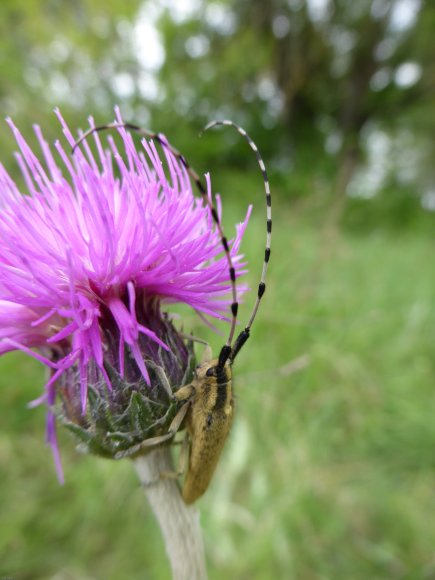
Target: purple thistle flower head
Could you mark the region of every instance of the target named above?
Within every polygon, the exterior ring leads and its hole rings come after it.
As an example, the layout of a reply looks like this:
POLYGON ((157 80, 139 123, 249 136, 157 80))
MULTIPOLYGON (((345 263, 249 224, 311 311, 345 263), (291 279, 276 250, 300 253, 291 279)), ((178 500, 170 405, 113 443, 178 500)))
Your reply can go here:
MULTIPOLYGON (((11 120, 7 121, 13 132, 20 150, 16 157, 28 191, 23 195, 0 164, 0 354, 17 349, 35 357, 49 368, 50 374, 42 395, 32 405, 44 403, 48 408, 47 439, 54 452, 58 474, 62 478, 55 429, 56 415, 77 435, 87 450, 110 457, 117 457, 143 440, 165 430, 176 411, 171 392, 189 380, 194 357, 192 347, 175 328, 162 307, 171 303, 186 303, 201 316, 225 319, 229 306, 230 279, 227 261, 208 206, 194 194, 185 168, 168 149, 163 148, 164 164, 153 142, 142 141, 142 149, 136 150, 131 134, 120 128, 120 147, 109 135, 105 149, 95 133, 96 156, 86 141, 73 155, 69 151, 76 141, 61 115, 57 113, 69 145, 66 149, 56 141, 57 161, 38 127, 34 129, 42 151, 43 162, 35 155, 11 120)), ((243 273, 242 257, 239 252, 240 243, 249 218, 249 209, 245 221, 238 226, 229 250, 238 276, 243 273)), ((208 195, 212 196, 210 177, 206 176, 208 195)), ((117 122, 123 122, 118 111, 117 122)))

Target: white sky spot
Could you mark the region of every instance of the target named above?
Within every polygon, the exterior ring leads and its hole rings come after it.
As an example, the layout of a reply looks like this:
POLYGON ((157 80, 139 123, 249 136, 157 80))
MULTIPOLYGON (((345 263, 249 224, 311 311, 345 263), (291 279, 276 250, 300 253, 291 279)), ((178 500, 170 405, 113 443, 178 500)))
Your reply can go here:
POLYGON ((160 93, 158 83, 154 75, 146 71, 142 71, 138 79, 138 89, 141 97, 146 100, 153 101, 157 100, 160 93))
POLYGON ((57 101, 71 102, 71 87, 66 77, 60 73, 56 72, 51 74, 49 82, 49 89, 52 100, 57 101))
POLYGON ((325 140, 324 146, 327 153, 331 155, 335 155, 340 150, 343 141, 342 136, 339 132, 334 131, 328 134, 325 140))
POLYGON ((399 0, 394 3, 390 23, 391 29, 398 31, 403 31, 414 25, 421 7, 421 0, 399 0))
POLYGON ((131 37, 134 26, 132 23, 125 19, 120 19, 116 24, 116 29, 118 34, 122 40, 122 41, 127 42, 131 37))
POLYGON ((205 18, 208 25, 223 35, 229 35, 234 32, 236 24, 234 13, 227 7, 221 4, 215 3, 211 3, 206 6, 205 13, 205 18))
POLYGON ((69 44, 63 39, 59 38, 52 41, 49 46, 49 51, 53 59, 57 62, 61 63, 65 62, 70 55, 71 52, 69 44))
POLYGON ((370 87, 374 92, 380 91, 387 87, 391 80, 391 71, 388 67, 383 67, 374 73, 374 74, 370 80, 370 87))
POLYGON ((429 211, 435 211, 435 189, 432 188, 425 192, 422 196, 421 200, 421 204, 423 208, 429 211))
POLYGON ((197 14, 201 7, 201 2, 198 0, 162 0, 160 4, 168 10, 172 20, 177 23, 182 23, 192 18, 197 14))
POLYGON ((315 22, 320 22, 326 20, 329 10, 329 4, 330 4, 329 0, 307 0, 308 10, 311 20, 315 22))
POLYGON ((290 19, 286 16, 282 14, 277 16, 273 19, 272 26, 273 33, 276 38, 280 39, 285 37, 288 33, 290 29, 290 19))
POLYGON ((133 96, 135 91, 135 85, 132 76, 128 73, 123 72, 116 74, 111 78, 111 82, 112 88, 115 94, 121 99, 127 99, 133 96))
POLYGON ((188 55, 192 58, 199 58, 204 56, 208 53, 210 45, 209 39, 205 35, 199 34, 201 35, 192 36, 187 39, 185 43, 185 48, 188 55))
POLYGON ((366 145, 368 158, 366 167, 359 170, 354 178, 349 185, 348 194, 352 197, 370 198, 376 195, 382 186, 389 171, 391 166, 390 160, 391 156, 392 142, 389 136, 384 132, 376 129, 371 131, 367 137, 366 145))
POLYGON ((423 149, 419 140, 413 132, 408 130, 403 130, 398 132, 394 140, 394 153, 395 174, 399 182, 403 184, 409 184, 415 182, 419 175, 422 161, 423 149))
POLYGON ((149 11, 147 3, 147 10, 143 9, 140 13, 133 29, 133 46, 135 50, 137 60, 144 69, 157 71, 161 67, 165 59, 165 53, 162 41, 159 33, 156 27, 155 22, 158 15, 157 10, 149 11))
POLYGON ((258 84, 257 91, 258 95, 262 100, 267 101, 271 99, 276 93, 276 89, 275 85, 271 79, 267 78, 262 78, 258 84))
POLYGON ((412 86, 419 81, 422 75, 422 71, 421 67, 418 63, 414 62, 405 62, 398 67, 395 72, 394 79, 396 84, 401 88, 408 88, 412 86))
POLYGON ((268 100, 267 105, 267 113, 270 118, 274 120, 280 116, 284 108, 284 98, 280 93, 276 93, 268 100))
POLYGON ((397 47, 397 43, 395 39, 391 38, 385 38, 376 46, 375 51, 375 57, 377 61, 381 61, 389 59, 394 53, 397 47))
POLYGON ((331 43, 334 47, 338 54, 347 54, 353 49, 357 42, 357 37, 355 33, 344 29, 338 26, 333 26, 335 27, 331 27, 330 40, 331 43))

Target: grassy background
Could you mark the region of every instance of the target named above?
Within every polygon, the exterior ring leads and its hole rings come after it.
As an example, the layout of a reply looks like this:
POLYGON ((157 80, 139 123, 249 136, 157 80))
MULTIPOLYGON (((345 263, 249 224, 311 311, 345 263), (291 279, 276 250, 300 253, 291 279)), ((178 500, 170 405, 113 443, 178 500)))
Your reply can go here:
MULTIPOLYGON (((275 196, 274 237, 268 289, 252 337, 236 364, 237 413, 234 428, 212 486, 199 503, 202 514, 210 578, 263 579, 435 579, 435 466, 434 311, 435 275, 432 265, 434 241, 425 217, 413 228, 366 226, 358 228, 355 223, 365 223, 357 203, 333 236, 325 232, 323 211, 301 203, 290 206, 275 196)), ((159 533, 128 461, 116 463, 76 454, 73 440, 64 432, 59 433, 67 485, 57 485, 50 452, 43 443, 44 409, 26 410, 26 402, 39 394, 44 378, 40 364, 15 352, 0 359, 0 402, 2 427, 0 437, 0 573, 18 580, 43 579, 165 579, 170 575, 159 533)), ((264 222, 260 209, 254 214, 244 247, 250 262, 250 284, 255 288, 263 252, 264 222)), ((225 203, 228 223, 243 210, 231 201, 225 203)), ((219 347, 221 340, 196 323, 195 331, 219 347)), ((253 297, 241 309, 243 322, 253 297)))

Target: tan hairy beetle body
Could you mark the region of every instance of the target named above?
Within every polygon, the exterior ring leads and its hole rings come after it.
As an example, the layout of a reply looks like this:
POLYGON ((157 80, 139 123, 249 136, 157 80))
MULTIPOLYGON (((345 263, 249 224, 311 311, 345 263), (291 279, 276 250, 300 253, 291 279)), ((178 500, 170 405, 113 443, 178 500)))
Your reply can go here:
POLYGON ((188 399, 189 408, 186 417, 186 425, 190 446, 188 465, 182 491, 183 497, 186 503, 192 503, 205 492, 213 475, 232 424, 234 408, 234 402, 232 390, 232 373, 229 361, 223 368, 219 368, 217 359, 199 365, 194 379, 191 384, 184 386, 176 392, 175 397, 179 400, 188 399))

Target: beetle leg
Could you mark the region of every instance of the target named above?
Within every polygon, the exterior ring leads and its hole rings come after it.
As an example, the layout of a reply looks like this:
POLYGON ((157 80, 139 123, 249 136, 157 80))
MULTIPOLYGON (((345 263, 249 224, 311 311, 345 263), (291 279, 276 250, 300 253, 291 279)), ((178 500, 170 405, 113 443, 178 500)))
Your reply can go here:
POLYGON ((191 383, 189 384, 184 386, 177 390, 174 394, 174 398, 179 401, 186 401, 188 400, 195 394, 196 390, 193 384, 191 383))

